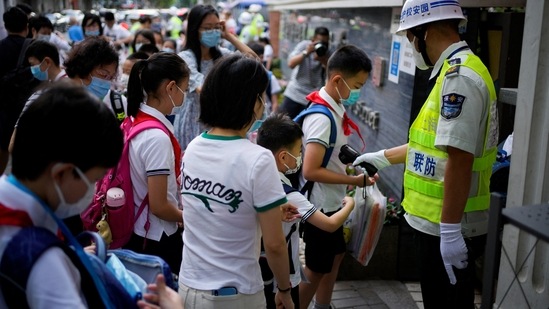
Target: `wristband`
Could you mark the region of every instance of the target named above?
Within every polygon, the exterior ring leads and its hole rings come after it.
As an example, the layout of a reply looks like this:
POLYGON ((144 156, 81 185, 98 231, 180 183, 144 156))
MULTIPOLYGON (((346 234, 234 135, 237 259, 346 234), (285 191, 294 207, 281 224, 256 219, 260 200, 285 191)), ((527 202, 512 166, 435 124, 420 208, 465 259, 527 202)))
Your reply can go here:
POLYGON ((281 289, 278 285, 277 287, 278 291, 282 293, 284 293, 289 292, 292 288, 290 283, 290 286, 288 288, 284 289, 281 289))

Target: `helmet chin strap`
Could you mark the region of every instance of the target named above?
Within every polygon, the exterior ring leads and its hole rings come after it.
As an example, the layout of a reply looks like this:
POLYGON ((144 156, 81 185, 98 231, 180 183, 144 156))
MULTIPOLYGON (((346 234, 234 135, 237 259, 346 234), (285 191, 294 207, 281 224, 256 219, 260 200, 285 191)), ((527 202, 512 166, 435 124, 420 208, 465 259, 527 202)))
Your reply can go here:
POLYGON ((417 37, 418 41, 419 52, 420 52, 427 66, 432 67, 434 66, 427 54, 426 47, 425 37, 426 29, 422 27, 415 27, 417 28, 410 29, 410 30, 415 37, 417 37))

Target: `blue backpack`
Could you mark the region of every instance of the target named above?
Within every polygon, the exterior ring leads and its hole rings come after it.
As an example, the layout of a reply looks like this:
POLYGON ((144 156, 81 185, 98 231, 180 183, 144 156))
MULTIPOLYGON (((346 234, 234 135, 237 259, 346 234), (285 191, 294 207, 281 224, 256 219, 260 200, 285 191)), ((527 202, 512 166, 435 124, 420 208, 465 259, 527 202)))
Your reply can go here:
MULTIPOLYGON (((301 126, 303 125, 303 122, 306 116, 316 113, 320 113, 324 115, 330 119, 330 127, 329 146, 326 151, 322 163, 321 167, 326 167, 328 163, 333 152, 337 136, 337 128, 332 114, 328 107, 313 102, 309 107, 298 114, 293 120, 301 126)), ((310 198, 314 182, 308 180, 300 189, 299 181, 301 169, 297 173, 290 175, 288 175, 293 187, 299 190, 302 194, 308 193, 306 197, 310 198)))

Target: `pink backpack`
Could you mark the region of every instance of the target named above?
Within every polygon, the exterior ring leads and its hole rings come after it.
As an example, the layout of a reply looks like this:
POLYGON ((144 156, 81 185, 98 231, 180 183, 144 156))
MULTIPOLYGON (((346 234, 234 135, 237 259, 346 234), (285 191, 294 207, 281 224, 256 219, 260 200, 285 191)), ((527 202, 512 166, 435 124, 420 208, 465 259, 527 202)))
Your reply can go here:
MULTIPOLYGON (((81 217, 83 224, 85 230, 97 231, 96 225, 104 218, 109 224, 112 237, 112 242, 109 248, 114 249, 122 247, 129 241, 134 229, 134 224, 148 204, 148 192, 139 208, 137 214, 134 213, 134 208, 133 190, 130 172, 129 151, 130 141, 141 132, 148 129, 155 128, 160 129, 170 136, 171 132, 158 120, 151 116, 147 115, 140 122, 132 121, 131 117, 126 117, 121 126, 124 136, 124 145, 121 157, 117 166, 108 170, 104 177, 96 183, 95 198, 85 211, 81 213, 81 217), (124 190, 125 202, 122 206, 116 208, 106 207, 106 194, 109 189, 115 187, 124 190)), ((144 228, 147 232, 150 224, 148 218, 144 228)))

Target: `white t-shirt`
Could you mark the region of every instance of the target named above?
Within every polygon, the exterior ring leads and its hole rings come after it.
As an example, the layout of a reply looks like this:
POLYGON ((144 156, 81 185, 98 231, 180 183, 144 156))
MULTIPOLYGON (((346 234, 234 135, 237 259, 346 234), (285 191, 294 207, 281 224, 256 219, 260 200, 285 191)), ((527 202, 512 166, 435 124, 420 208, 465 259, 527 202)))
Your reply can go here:
POLYGON ((271 45, 269 44, 265 45, 264 48, 263 61, 267 61, 268 59, 272 59, 274 54, 274 51, 271 45))
MULTIPOLYGON (((342 145, 347 144, 348 136, 344 135, 342 123, 345 111, 344 107, 336 103, 326 92, 323 87, 319 92, 320 96, 334 109, 329 109, 333 116, 337 129, 337 136, 335 145, 333 151, 326 168, 334 172, 341 174, 346 174, 346 166, 340 161, 338 156, 342 145)), ((325 212, 332 212, 338 210, 341 205, 341 201, 346 194, 346 189, 347 185, 341 184, 330 184, 315 182, 311 193, 310 202, 325 212)), ((318 143, 327 148, 329 147, 329 141, 331 126, 329 118, 323 114, 317 113, 308 115, 304 120, 302 127, 304 132, 303 143, 305 145, 309 143, 318 143)), ((301 173, 300 185, 303 186, 306 181, 301 173)), ((305 149, 303 149, 303 155, 305 158, 305 149)))
MULTIPOLYGON (((129 155, 131 176, 134 195, 135 211, 136 214, 143 200, 148 192, 147 178, 150 176, 163 175, 167 175, 168 183, 167 198, 170 203, 181 208, 179 190, 177 184, 175 169, 175 159, 174 150, 169 136, 160 129, 148 129, 140 133, 130 141, 129 155)), ((178 228, 176 222, 170 222, 161 219, 149 212, 149 207, 145 207, 142 213, 134 225, 134 233, 142 237, 146 234, 144 226, 149 215, 150 228, 146 237, 159 242, 164 232, 169 236, 175 233, 178 228)), ((141 104, 140 110, 158 119, 173 133, 173 126, 161 112, 145 104, 141 104)))
MULTIPOLYGON (((36 261, 29 275, 26 289, 27 301, 30 307, 43 309, 56 308, 87 308, 86 301, 81 291, 80 273, 61 249, 56 246, 45 251, 36 261)), ((0 203, 9 208, 26 212, 35 226, 45 228, 56 235, 58 228, 56 222, 46 212, 38 200, 34 197, 7 181, 7 176, 1 176, 0 181, 0 203)), ((0 260, 10 240, 20 230, 19 226, 0 226, 0 260)), ((6 308, 4 297, 0 289, 0 308, 6 308)))
POLYGON ((115 23, 112 28, 109 28, 106 24, 103 31, 104 35, 110 38, 114 41, 116 41, 128 38, 132 34, 128 30, 118 24, 115 23))
POLYGON ((179 277, 180 283, 195 289, 210 290, 233 285, 242 294, 254 294, 263 290, 263 282, 259 265, 260 243, 261 234, 258 213, 283 205, 287 200, 280 182, 274 158, 270 151, 239 136, 229 137, 210 135, 205 132, 193 140, 187 147, 183 160, 183 179, 182 200, 184 208, 185 228, 183 234, 183 260, 179 277))

